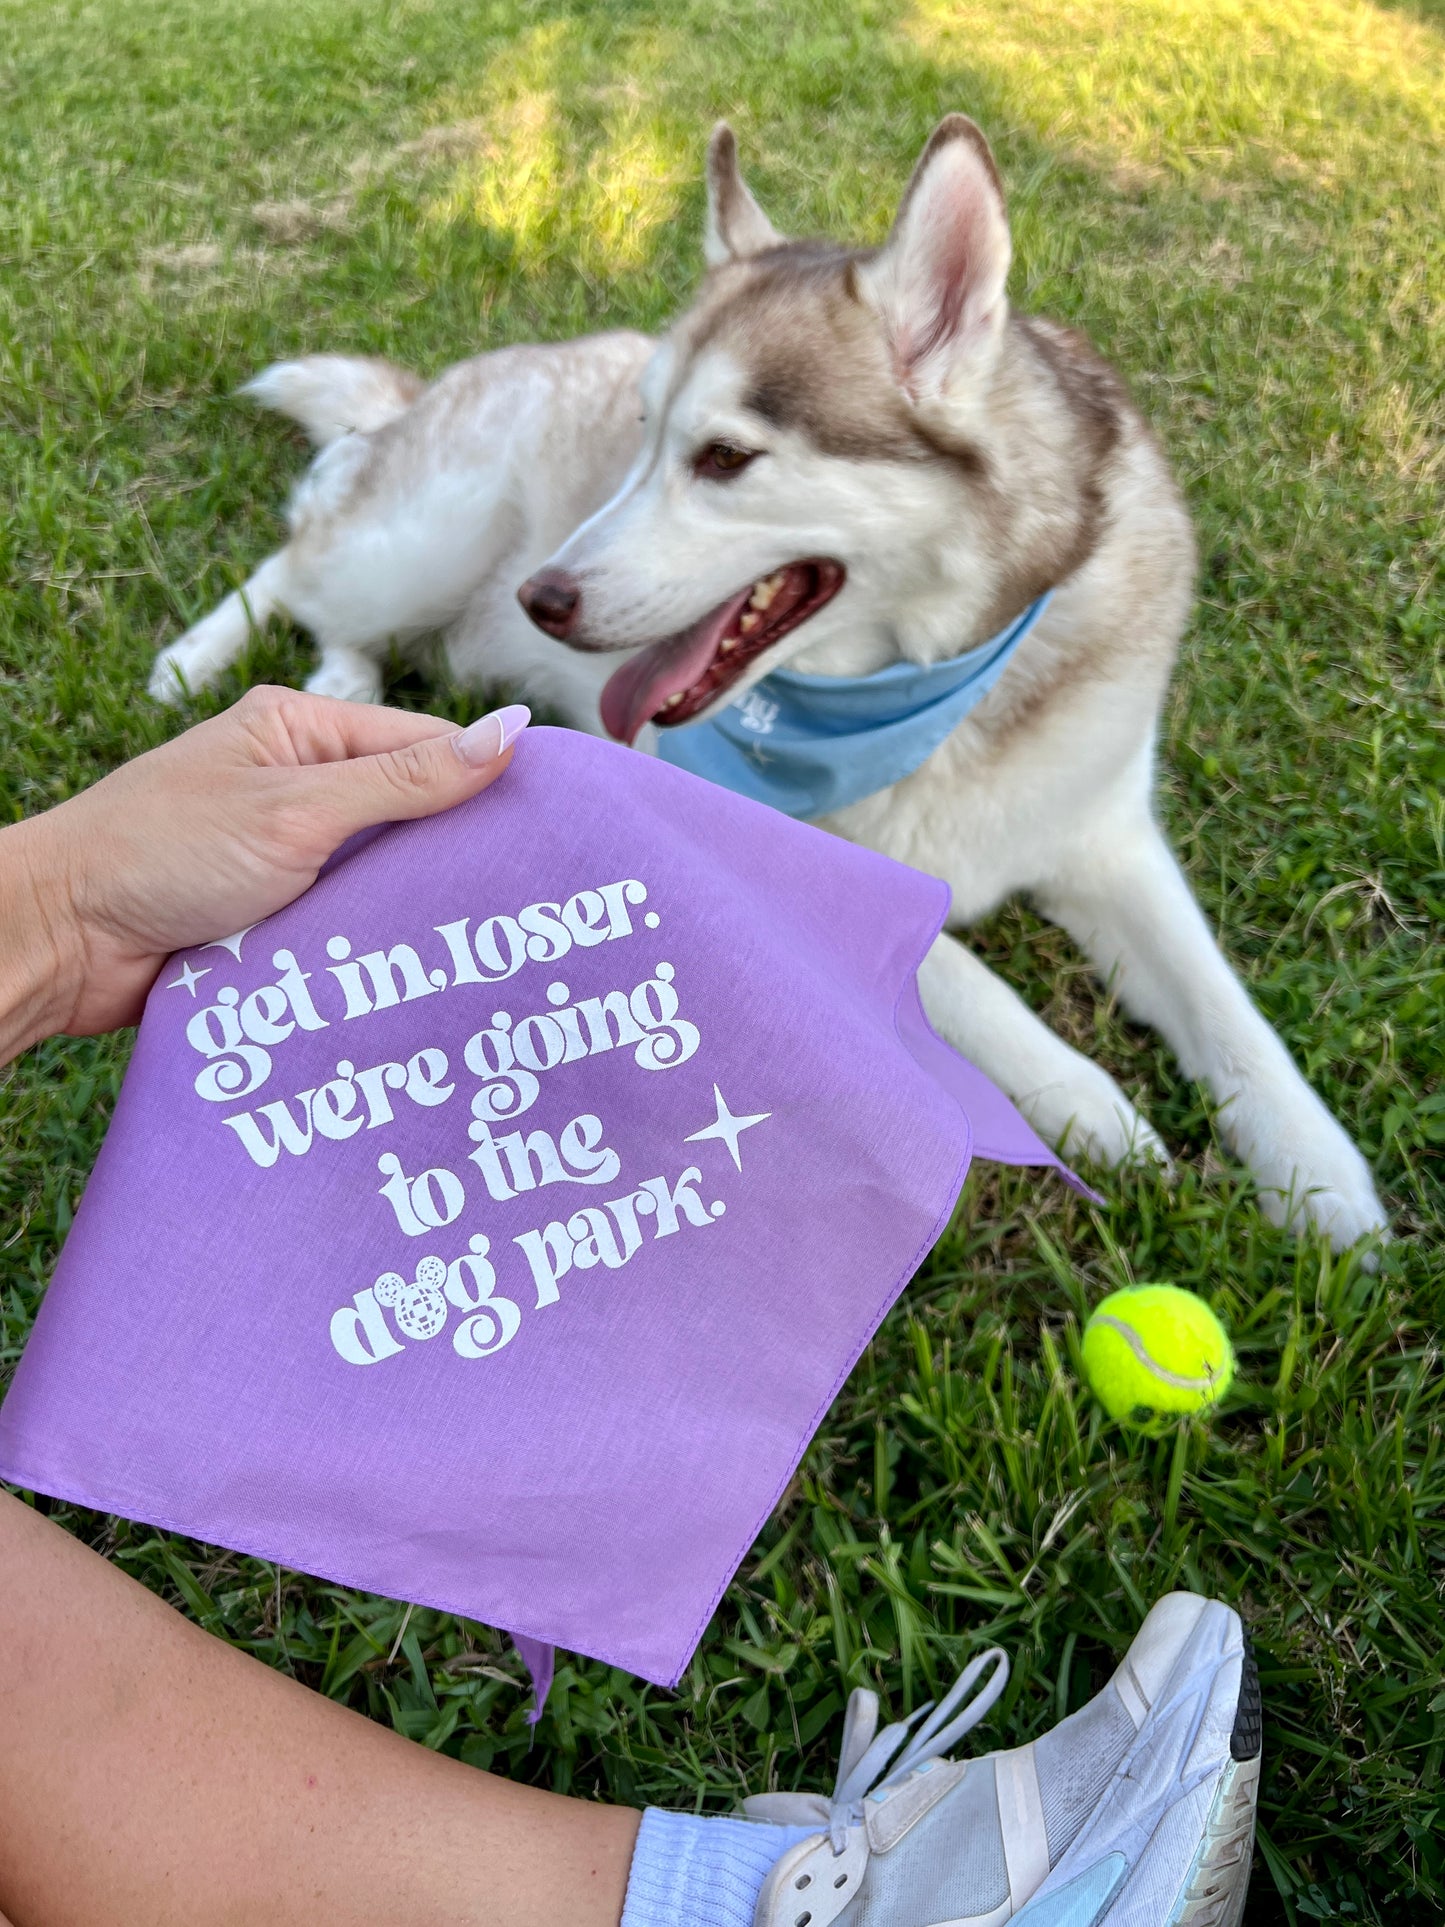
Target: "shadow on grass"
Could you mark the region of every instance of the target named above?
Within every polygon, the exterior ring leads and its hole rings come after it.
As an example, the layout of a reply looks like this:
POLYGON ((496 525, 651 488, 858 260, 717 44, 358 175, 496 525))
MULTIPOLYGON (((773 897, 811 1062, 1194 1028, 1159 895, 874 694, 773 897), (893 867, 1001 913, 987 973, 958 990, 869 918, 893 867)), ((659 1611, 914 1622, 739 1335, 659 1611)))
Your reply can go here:
POLYGON ((1371 4, 1385 12, 1398 13, 1409 18, 1445 37, 1445 0, 1371 0, 1371 4))

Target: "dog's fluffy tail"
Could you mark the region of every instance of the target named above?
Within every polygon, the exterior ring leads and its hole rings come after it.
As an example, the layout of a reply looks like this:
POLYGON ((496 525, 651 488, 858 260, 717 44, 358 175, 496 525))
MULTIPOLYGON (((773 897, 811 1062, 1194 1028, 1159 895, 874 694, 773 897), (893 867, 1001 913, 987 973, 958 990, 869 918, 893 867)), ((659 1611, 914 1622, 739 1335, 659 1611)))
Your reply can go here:
POLYGON ((319 354, 273 365, 244 385, 240 392, 299 422, 315 446, 324 447, 350 431, 370 432, 403 414, 423 391, 425 384, 419 377, 380 358, 319 354))

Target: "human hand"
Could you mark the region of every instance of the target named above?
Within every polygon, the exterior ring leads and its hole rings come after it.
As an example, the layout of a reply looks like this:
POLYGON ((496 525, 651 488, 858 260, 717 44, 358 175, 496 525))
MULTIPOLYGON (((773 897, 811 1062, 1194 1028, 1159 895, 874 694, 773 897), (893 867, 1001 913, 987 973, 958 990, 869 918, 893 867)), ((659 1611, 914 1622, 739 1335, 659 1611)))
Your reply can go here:
POLYGON ((440 718, 258 686, 227 711, 129 763, 57 808, 0 832, 0 1062, 53 1031, 91 1034, 136 1021, 158 970, 170 953, 253 924, 301 895, 339 844, 364 827, 441 812, 483 790, 508 766, 511 746, 530 718, 520 704, 495 712, 462 730, 440 718))

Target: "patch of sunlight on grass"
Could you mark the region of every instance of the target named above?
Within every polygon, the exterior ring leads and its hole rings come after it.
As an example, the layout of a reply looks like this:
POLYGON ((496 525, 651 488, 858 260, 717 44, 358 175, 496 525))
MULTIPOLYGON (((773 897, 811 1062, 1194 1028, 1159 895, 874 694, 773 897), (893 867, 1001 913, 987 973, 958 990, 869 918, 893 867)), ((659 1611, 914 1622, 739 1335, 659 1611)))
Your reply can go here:
POLYGON ((635 124, 627 129, 594 167, 590 185, 598 222, 594 242, 605 250, 608 264, 639 265, 653 253, 655 232, 677 213, 680 188, 697 174, 699 162, 696 152, 683 157, 665 150, 657 129, 635 124))
POLYGON ((493 107, 484 122, 489 132, 482 158, 458 173, 448 194, 435 206, 435 213, 448 220, 462 213, 509 237, 521 258, 538 251, 556 223, 559 205, 558 185, 564 178, 557 100, 553 90, 525 89, 493 107))
POLYGON ((1445 52, 1439 31, 1413 17, 1348 0, 1066 0, 915 0, 903 29, 909 41, 941 66, 990 74, 1026 124, 1056 143, 1066 141, 1088 155, 1189 176, 1203 170, 1229 179, 1263 171, 1307 188, 1358 191, 1362 179, 1382 179, 1401 197, 1420 188, 1438 167, 1438 141, 1445 136, 1445 52), (1400 139, 1410 123, 1420 144, 1408 153, 1400 139))
MULTIPOLYGON (((679 193, 697 171, 697 155, 674 152, 664 138, 645 89, 634 80, 586 83, 592 71, 573 22, 555 21, 522 36, 493 63, 482 87, 465 105, 486 132, 475 153, 424 210, 424 220, 446 223, 466 218, 508 242, 518 267, 533 266, 564 252, 582 272, 607 277, 645 265, 655 252, 657 232, 676 214, 679 193)), ((647 48, 649 69, 665 66, 660 41, 647 48)))
POLYGON ((1438 399, 1422 408, 1417 392, 1401 383, 1392 382, 1379 387, 1364 399, 1360 414, 1361 427, 1377 451, 1376 460, 1406 482, 1431 483, 1445 471, 1445 401, 1438 399))

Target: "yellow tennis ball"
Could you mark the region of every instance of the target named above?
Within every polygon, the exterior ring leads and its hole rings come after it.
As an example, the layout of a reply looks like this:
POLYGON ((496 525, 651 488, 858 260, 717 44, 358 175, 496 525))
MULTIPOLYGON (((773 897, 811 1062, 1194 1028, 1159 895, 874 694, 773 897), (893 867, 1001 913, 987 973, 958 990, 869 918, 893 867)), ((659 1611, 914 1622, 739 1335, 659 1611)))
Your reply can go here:
POLYGON ((1122 1421, 1141 1408, 1153 1414, 1181 1414, 1202 1411, 1221 1398, 1233 1378, 1234 1362, 1229 1338, 1214 1312, 1194 1293, 1166 1284, 1147 1284, 1119 1290, 1105 1297, 1089 1317, 1083 1336, 1083 1363, 1092 1389, 1112 1418, 1122 1421))

